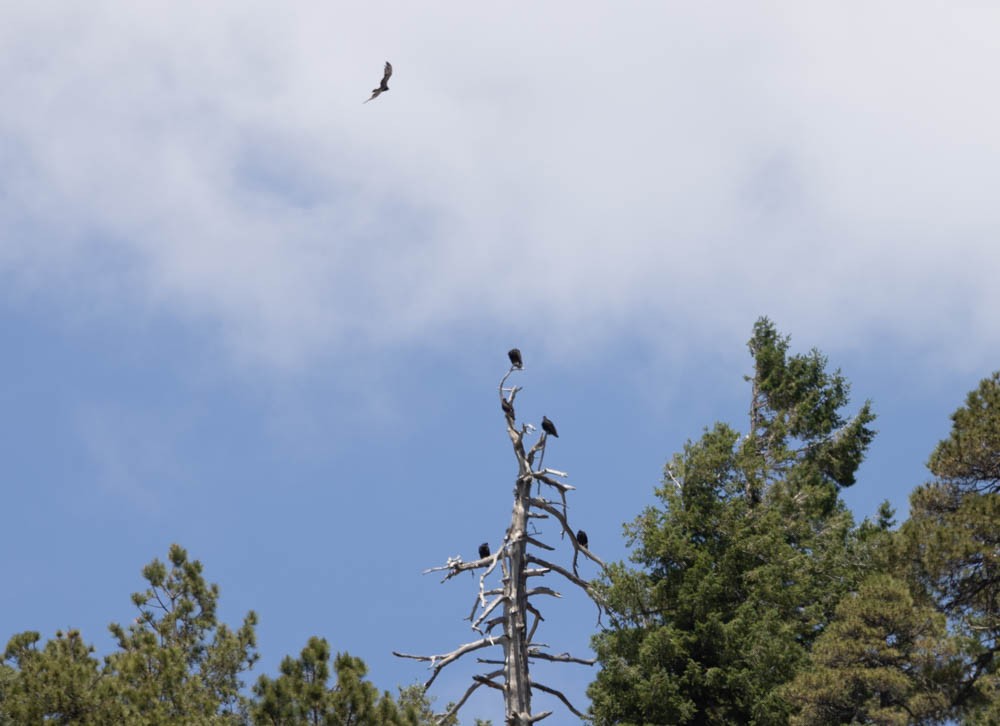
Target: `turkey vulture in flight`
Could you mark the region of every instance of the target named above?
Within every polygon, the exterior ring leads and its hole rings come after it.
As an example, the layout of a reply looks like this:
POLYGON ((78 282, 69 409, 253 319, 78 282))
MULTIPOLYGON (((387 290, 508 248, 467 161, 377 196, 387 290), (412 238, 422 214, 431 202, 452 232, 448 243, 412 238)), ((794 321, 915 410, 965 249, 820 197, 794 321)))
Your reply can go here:
POLYGON ((513 368, 522 369, 523 365, 521 353, 518 348, 513 348, 508 352, 508 356, 511 362, 513 368))
POLYGON ((554 437, 558 438, 558 434, 555 426, 552 421, 543 415, 542 422, 542 428, 545 433, 554 437))
POLYGON ((515 419, 515 414, 514 409, 511 403, 505 398, 501 398, 501 405, 502 409, 506 415, 508 415, 511 419, 515 419))
POLYGON ((588 548, 589 543, 588 537, 585 531, 581 529, 577 533, 576 538, 579 544, 584 548, 588 548))
POLYGON ((484 542, 479 547, 478 553, 480 558, 484 558, 489 557, 491 553, 488 543, 484 542))
POLYGON ((379 87, 372 90, 372 96, 363 103, 366 103, 376 98, 383 92, 389 90, 388 81, 392 74, 393 70, 391 65, 388 61, 385 63, 384 74, 379 87))

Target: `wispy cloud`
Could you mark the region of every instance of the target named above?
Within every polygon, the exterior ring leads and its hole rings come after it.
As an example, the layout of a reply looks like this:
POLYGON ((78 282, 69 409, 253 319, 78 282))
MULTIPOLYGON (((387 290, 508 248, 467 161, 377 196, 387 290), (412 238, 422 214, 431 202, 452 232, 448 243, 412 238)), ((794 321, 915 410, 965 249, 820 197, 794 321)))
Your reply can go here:
MULTIPOLYGON (((150 414, 144 414, 109 404, 92 404, 79 408, 75 421, 77 434, 86 451, 93 478, 104 494, 116 498, 124 498, 131 504, 147 512, 155 512, 160 508, 165 494, 184 484, 183 465, 172 449, 178 442, 176 427, 150 414)), ((82 474, 84 481, 89 478, 82 474)))
POLYGON ((991 32, 1000 19, 995 9, 800 8, 726 12, 642 3, 606 7, 477 9, 385 3, 347 11, 316 3, 283 10, 255 3, 164 3, 132 7, 97 2, 82 11, 26 7, 5 12, 0 82, 7 97, 0 110, 0 270, 35 295, 116 296, 124 310, 140 304, 217 325, 234 350, 280 365, 296 365, 336 351, 347 339, 396 344, 455 325, 502 320, 514 306, 531 312, 538 325, 579 341, 630 332, 655 336, 670 328, 745 334, 747 316, 770 313, 792 330, 822 325, 828 347, 894 334, 918 346, 934 341, 958 351, 953 361, 988 359, 998 351, 1000 232, 1000 102, 993 93, 1000 54, 991 32), (362 107, 387 58, 396 66, 390 93, 362 107))

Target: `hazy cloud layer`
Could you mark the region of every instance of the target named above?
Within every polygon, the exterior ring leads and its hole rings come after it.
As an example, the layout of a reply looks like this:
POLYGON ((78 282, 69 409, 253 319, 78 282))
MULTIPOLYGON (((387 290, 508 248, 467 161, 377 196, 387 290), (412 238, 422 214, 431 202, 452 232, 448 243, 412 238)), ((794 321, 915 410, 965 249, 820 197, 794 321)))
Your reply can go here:
POLYGON ((679 329, 746 334, 747 320, 766 311, 789 330, 822 325, 824 346, 859 344, 890 332, 917 346, 956 346, 956 363, 991 359, 999 351, 1000 190, 999 10, 868 4, 819 11, 782 3, 750 10, 736 4, 687 9, 660 3, 584 3, 481 9, 450 3, 301 4, 294 6, 219 1, 6 8, 0 28, 0 278, 20 292, 111 309, 148 309, 218 325, 234 349, 279 364, 298 364, 335 349, 345 339, 394 344, 457 324, 501 319, 515 305, 569 339, 679 329), (396 67, 389 94, 362 106, 388 58, 396 67))

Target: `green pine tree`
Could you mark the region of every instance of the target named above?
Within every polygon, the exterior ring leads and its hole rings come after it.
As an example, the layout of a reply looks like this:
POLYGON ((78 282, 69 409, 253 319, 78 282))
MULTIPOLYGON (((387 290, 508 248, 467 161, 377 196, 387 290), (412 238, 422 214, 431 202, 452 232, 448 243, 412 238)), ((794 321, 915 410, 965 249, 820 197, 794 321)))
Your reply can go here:
POLYGON ((911 517, 903 526, 905 562, 911 565, 909 574, 948 619, 955 639, 964 654, 964 668, 954 688, 953 703, 957 713, 970 723, 1000 723, 1000 678, 997 655, 1000 650, 1000 371, 981 382, 977 389, 969 393, 965 405, 952 415, 952 432, 933 452, 927 465, 936 478, 911 494, 911 517))
POLYGON ((403 689, 397 704, 388 692, 381 692, 365 678, 368 668, 361 659, 345 653, 336 654, 330 667, 331 651, 327 640, 313 636, 297 659, 286 657, 280 665, 280 675, 275 679, 262 675, 253 689, 257 699, 252 709, 253 723, 263 726, 297 726, 314 725, 343 726, 429 726, 433 721, 429 703, 420 688, 403 689), (336 682, 331 685, 330 676, 335 676, 336 682))
POLYGON ((40 634, 31 631, 14 636, 7 645, 0 673, 0 724, 60 723, 65 724, 121 724, 159 726, 245 724, 246 699, 241 695, 241 675, 256 662, 254 626, 257 618, 251 611, 235 632, 216 620, 218 587, 205 582, 200 562, 189 560, 184 549, 174 544, 169 551, 170 568, 156 559, 142 570, 150 588, 131 597, 140 614, 127 629, 115 623, 109 627, 119 647, 100 664, 78 631, 59 632, 39 650, 40 634))
POLYGON ((788 355, 788 343, 767 319, 758 320, 749 346, 754 362, 750 431, 742 437, 730 427, 719 423, 673 457, 657 495, 661 501, 625 527, 637 569, 618 564, 612 567, 603 589, 611 610, 611 627, 593 639, 602 670, 588 691, 596 724, 786 724, 791 707, 779 691, 804 666, 811 643, 832 616, 838 601, 862 575, 862 541, 837 492, 854 483, 854 474, 874 434, 869 425, 873 419, 868 403, 850 420, 840 413, 848 399, 848 385, 839 372, 827 372, 825 358, 815 351, 805 355, 788 355))
MULTIPOLYGON (((174 544, 168 552, 169 565, 155 559, 142 570, 149 587, 131 598, 139 614, 127 628, 115 623, 109 627, 119 647, 100 663, 76 629, 58 633, 41 648, 38 632, 24 632, 11 638, 0 661, 0 726, 48 723, 103 726, 122 724, 141 726, 223 726, 227 724, 334 724, 338 726, 430 726, 437 723, 422 688, 415 686, 400 690, 398 702, 366 680, 367 666, 360 658, 338 653, 330 664, 331 652, 326 640, 312 637, 298 659, 284 658, 278 678, 261 677, 253 689, 255 699, 246 697, 242 677, 256 662, 255 614, 250 611, 236 631, 217 620, 218 587, 204 580, 201 562, 189 559, 186 550, 174 544)), ((456 726, 457 720, 451 719, 441 726, 456 726)))
POLYGON ((26 632, 11 637, 3 656, 4 664, 0 669, 0 724, 54 723, 83 725, 105 723, 105 706, 113 696, 100 674, 100 663, 93 656, 93 647, 85 644, 78 630, 69 630, 65 634, 61 631, 40 650, 37 645, 41 635, 36 632, 26 632))
POLYGON ((234 631, 217 619, 218 586, 205 582, 200 561, 190 560, 184 548, 173 544, 168 553, 170 568, 157 558, 142 570, 150 588, 131 597, 140 614, 126 629, 117 623, 108 626, 120 649, 108 657, 105 673, 114 683, 122 710, 122 721, 132 724, 237 724, 244 720, 246 702, 241 693, 241 675, 256 663, 255 612, 249 611, 240 628, 234 631))
POLYGON ((792 726, 824 726, 828 724, 931 724, 944 722, 949 706, 949 684, 960 664, 953 642, 947 637, 945 618, 932 607, 916 603, 905 582, 881 573, 866 580, 857 592, 844 598, 837 607, 835 619, 817 640, 810 656, 810 667, 799 674, 783 693, 801 710, 791 719, 792 726))

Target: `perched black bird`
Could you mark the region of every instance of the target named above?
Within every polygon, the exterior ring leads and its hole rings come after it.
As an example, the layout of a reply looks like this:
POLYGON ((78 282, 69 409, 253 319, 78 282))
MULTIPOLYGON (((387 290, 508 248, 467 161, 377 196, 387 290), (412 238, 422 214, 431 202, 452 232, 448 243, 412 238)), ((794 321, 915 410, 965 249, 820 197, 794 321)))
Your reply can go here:
POLYGON ((576 538, 579 544, 584 548, 588 548, 589 544, 587 533, 582 529, 577 532, 576 538))
POLYGON ((555 426, 552 421, 543 415, 542 422, 542 428, 545 433, 554 437, 558 438, 558 434, 555 426))
POLYGON ((515 414, 514 409, 511 403, 505 398, 501 398, 501 407, 505 414, 509 416, 511 419, 515 419, 515 414))
POLYGON ((518 348, 513 348, 507 353, 513 367, 517 369, 523 369, 523 363, 521 353, 518 348))
POLYGON ((480 558, 482 559, 490 556, 491 552, 488 543, 484 542, 479 547, 478 553, 480 558))
POLYGON ((393 70, 391 64, 387 61, 385 64, 383 77, 379 86, 372 91, 372 96, 362 103, 366 103, 378 97, 381 93, 389 90, 388 81, 392 74, 393 70))

